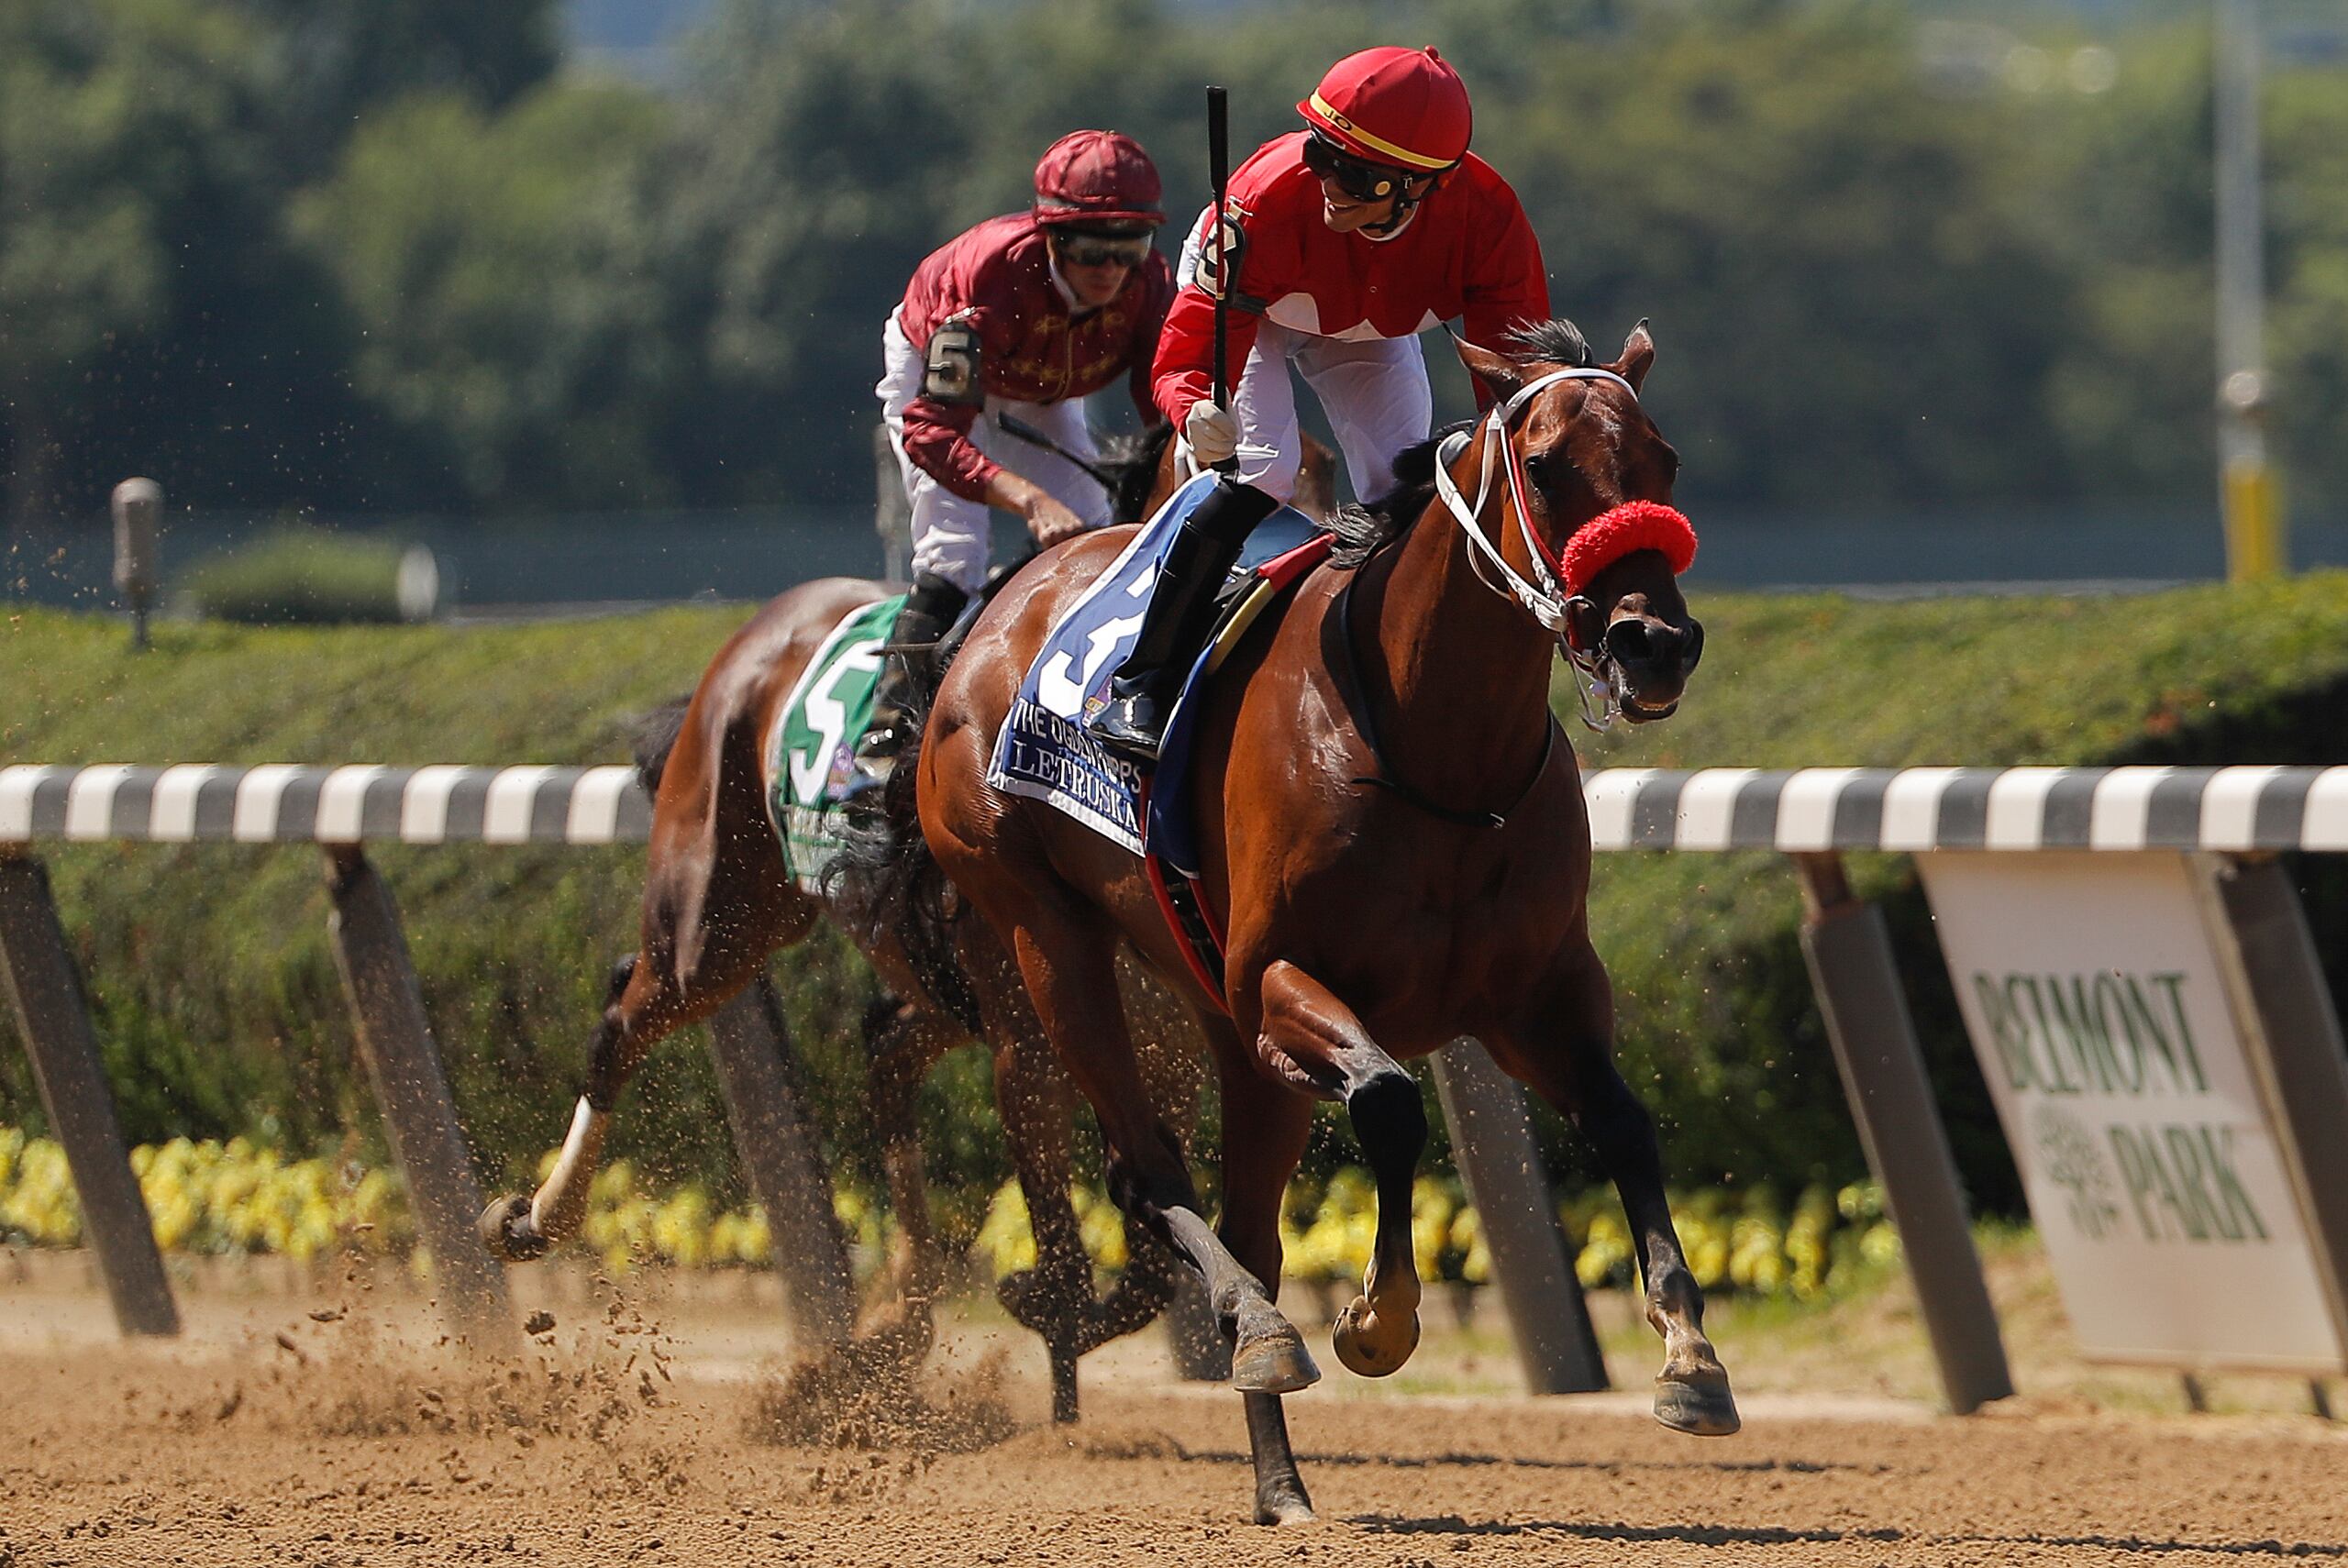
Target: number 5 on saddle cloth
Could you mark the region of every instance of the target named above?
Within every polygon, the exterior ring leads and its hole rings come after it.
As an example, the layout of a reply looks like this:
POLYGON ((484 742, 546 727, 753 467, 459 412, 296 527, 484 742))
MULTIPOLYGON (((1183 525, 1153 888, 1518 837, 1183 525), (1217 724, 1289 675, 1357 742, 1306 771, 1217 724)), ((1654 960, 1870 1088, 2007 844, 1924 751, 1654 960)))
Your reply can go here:
POLYGON ((1189 790, 1177 787, 1187 768, 1202 687, 1261 611, 1326 556, 1334 539, 1294 508, 1282 506, 1254 529, 1219 594, 1215 629, 1188 675, 1168 721, 1159 761, 1151 774, 1092 739, 1081 721, 1108 701, 1110 681, 1139 634, 1160 559, 1191 512, 1215 488, 1217 475, 1200 474, 1173 494, 1053 628, 1024 679, 998 738, 987 778, 990 787, 1041 801, 1151 862, 1151 880, 1167 900, 1161 865, 1181 875, 1167 911, 1213 994, 1220 995, 1219 960, 1206 922, 1185 885, 1197 872, 1196 835, 1188 812, 1189 790))

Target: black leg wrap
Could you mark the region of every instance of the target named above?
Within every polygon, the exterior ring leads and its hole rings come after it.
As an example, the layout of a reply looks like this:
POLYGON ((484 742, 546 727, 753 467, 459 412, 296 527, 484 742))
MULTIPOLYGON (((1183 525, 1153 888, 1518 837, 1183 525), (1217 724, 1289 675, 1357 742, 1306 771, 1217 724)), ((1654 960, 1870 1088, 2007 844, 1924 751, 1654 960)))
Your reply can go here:
POLYGON ((858 770, 874 781, 884 776, 910 737, 914 713, 925 709, 929 689, 937 679, 936 648, 969 597, 952 582, 929 572, 921 573, 885 637, 885 665, 875 690, 872 719, 856 749, 858 770))

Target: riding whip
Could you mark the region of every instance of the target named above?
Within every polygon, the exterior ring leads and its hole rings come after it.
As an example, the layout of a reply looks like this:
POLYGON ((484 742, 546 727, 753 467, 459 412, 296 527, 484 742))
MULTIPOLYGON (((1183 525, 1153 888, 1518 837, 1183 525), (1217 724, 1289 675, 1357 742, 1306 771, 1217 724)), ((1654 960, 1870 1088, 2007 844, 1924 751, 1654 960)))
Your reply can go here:
POLYGON ((1119 487, 1119 479, 1098 465, 1079 457, 1037 426, 1007 413, 997 412, 997 421, 1005 432, 1021 440, 1054 454, 1080 470, 1114 496, 1119 487))
MULTIPOLYGON (((1227 299, 1235 282, 1229 271, 1234 259, 1225 243, 1228 147, 1227 96, 1224 87, 1210 85, 1206 90, 1213 208, 1212 226, 1218 285, 1213 293, 1213 357, 1211 395, 1216 407, 1227 410, 1225 358, 1227 299)), ((1236 471, 1236 453, 1212 466, 1225 477, 1236 471)))

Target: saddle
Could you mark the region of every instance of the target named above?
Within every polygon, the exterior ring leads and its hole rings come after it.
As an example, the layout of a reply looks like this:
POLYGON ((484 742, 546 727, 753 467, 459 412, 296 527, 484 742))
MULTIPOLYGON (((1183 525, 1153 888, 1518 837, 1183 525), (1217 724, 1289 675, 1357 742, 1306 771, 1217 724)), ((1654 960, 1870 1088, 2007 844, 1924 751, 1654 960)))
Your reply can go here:
POLYGON ((1194 974, 1211 996, 1221 1001, 1221 942, 1196 889, 1198 838, 1182 784, 1191 756, 1201 692, 1263 611, 1327 555, 1334 538, 1294 508, 1280 507, 1254 530, 1218 594, 1218 618, 1174 705, 1157 767, 1147 769, 1102 747, 1083 729, 1082 718, 1107 701, 1110 679, 1138 633, 1159 559, 1185 518, 1213 487, 1216 476, 1205 473, 1177 491, 1053 627, 1026 672, 998 739, 987 778, 991 787, 1044 802, 1142 857, 1152 887, 1194 974))

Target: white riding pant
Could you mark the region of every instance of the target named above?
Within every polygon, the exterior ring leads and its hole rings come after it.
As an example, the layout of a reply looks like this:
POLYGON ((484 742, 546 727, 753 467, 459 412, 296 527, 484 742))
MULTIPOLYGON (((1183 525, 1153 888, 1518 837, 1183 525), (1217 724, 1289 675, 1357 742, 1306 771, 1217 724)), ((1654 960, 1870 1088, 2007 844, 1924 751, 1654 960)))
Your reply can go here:
MULTIPOLYGON (((876 387, 911 510, 912 565, 914 573, 931 572, 974 594, 982 586, 989 564, 991 525, 989 504, 959 496, 906 458, 903 441, 903 410, 921 392, 925 369, 924 348, 911 344, 892 311, 883 328, 884 374, 876 387)), ((1074 398, 1050 403, 1018 402, 987 397, 968 439, 994 462, 1039 486, 1092 527, 1111 521, 1112 499, 1098 482, 1067 459, 1006 433, 996 421, 1003 412, 1029 424, 1088 463, 1099 456, 1086 419, 1083 400, 1074 398)))
MULTIPOLYGON (((1303 446, 1289 366, 1294 364, 1323 406, 1346 463, 1355 499, 1365 502, 1383 496, 1393 487, 1393 461, 1403 449, 1427 438, 1432 429, 1433 397, 1423 352, 1418 337, 1338 338, 1305 332, 1264 319, 1232 395, 1231 409, 1238 427, 1237 477, 1286 502, 1293 494, 1303 446)), ((1199 231, 1195 229, 1184 251, 1180 277, 1194 276, 1199 231)), ((1184 443, 1184 468, 1195 469, 1184 443)))

